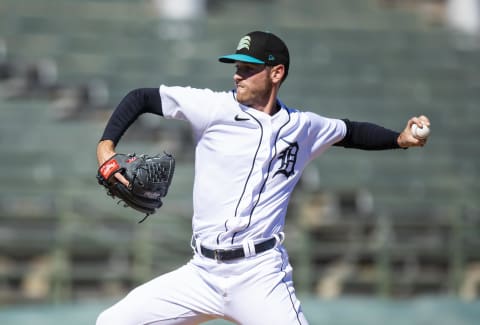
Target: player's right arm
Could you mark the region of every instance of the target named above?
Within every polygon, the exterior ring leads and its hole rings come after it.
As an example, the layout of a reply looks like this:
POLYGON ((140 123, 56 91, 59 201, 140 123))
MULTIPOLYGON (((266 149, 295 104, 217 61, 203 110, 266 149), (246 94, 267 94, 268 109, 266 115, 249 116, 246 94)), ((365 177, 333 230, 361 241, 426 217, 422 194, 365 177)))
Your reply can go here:
POLYGON ((346 125, 347 131, 345 137, 340 141, 334 144, 334 146, 339 146, 347 148, 352 148, 366 150, 383 150, 400 148, 397 139, 400 133, 369 122, 361 122, 351 121, 347 119, 342 120, 346 125))
POLYGON ((423 115, 419 117, 414 117, 409 120, 404 131, 400 132, 394 131, 372 123, 351 121, 347 119, 343 119, 347 127, 347 134, 342 140, 334 144, 336 146, 341 146, 347 148, 353 148, 365 150, 382 150, 404 148, 419 146, 424 146, 426 139, 421 140, 414 138, 410 129, 413 123, 420 125, 424 124, 428 126, 430 124, 428 118, 423 115))

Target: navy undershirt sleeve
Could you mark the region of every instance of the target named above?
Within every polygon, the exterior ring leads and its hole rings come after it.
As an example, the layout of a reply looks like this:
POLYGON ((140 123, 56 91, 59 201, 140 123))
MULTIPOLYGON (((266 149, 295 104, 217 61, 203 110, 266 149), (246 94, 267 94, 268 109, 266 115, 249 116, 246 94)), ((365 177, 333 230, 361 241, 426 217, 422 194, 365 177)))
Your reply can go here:
POLYGON ((130 126, 141 114, 150 113, 163 116, 161 100, 158 88, 139 88, 129 92, 120 102, 112 114, 106 126, 103 134, 100 140, 112 140, 116 145, 125 132, 130 126))
POLYGON ((347 119, 343 119, 347 127, 347 132, 345 137, 340 141, 334 144, 334 146, 341 146, 347 148, 353 148, 365 150, 376 150, 397 149, 401 147, 398 144, 397 139, 400 133, 393 131, 372 123, 350 121, 347 119))

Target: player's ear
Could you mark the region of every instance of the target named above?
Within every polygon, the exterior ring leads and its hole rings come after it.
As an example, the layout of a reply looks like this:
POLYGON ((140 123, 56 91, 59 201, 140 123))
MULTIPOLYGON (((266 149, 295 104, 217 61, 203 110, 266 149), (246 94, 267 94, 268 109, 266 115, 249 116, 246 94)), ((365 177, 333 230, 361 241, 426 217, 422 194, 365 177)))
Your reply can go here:
POLYGON ((285 66, 281 64, 272 67, 270 73, 271 78, 274 83, 281 83, 285 74, 285 66))

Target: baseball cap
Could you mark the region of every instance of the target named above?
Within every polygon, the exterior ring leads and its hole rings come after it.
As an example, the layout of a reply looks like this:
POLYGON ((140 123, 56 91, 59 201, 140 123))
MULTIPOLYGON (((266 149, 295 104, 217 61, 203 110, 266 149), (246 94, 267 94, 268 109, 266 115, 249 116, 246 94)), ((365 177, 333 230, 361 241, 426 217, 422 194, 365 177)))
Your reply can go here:
POLYGON ((254 31, 242 37, 239 42, 235 53, 219 57, 219 61, 225 63, 233 63, 236 61, 246 62, 258 64, 263 64, 271 66, 281 64, 285 65, 286 75, 288 72, 290 62, 288 49, 285 43, 277 36, 270 32, 254 31))

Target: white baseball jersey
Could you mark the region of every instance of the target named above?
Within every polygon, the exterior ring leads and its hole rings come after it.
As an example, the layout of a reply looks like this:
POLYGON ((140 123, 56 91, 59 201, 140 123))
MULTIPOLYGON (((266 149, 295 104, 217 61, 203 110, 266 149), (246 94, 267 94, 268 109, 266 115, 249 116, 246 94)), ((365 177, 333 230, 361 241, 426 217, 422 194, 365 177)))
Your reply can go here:
POLYGON ((164 117, 186 120, 191 124, 196 142, 195 173, 193 200, 194 211, 193 220, 193 235, 206 246, 227 247, 240 244, 247 240, 259 241, 282 231, 290 195, 308 162, 319 155, 332 144, 342 139, 346 133, 346 124, 341 120, 322 117, 314 113, 304 112, 288 108, 281 103, 281 109, 273 116, 240 104, 235 100, 235 92, 216 92, 206 89, 160 86, 160 92, 164 117))
POLYGON ((160 86, 160 92, 164 117, 186 120, 191 124, 196 142, 196 160, 193 199, 194 203, 193 230, 196 246, 194 257, 185 265, 171 272, 161 275, 131 291, 125 298, 101 313, 97 320, 97 325, 193 325, 217 318, 221 318, 243 325, 257 325, 274 324, 279 325, 308 324, 296 295, 288 255, 280 240, 290 195, 307 163, 331 145, 345 137, 346 125, 341 120, 324 118, 316 114, 290 109, 281 104, 281 109, 272 116, 238 103, 235 98, 235 92, 216 92, 206 89, 160 86), (243 247, 246 257, 224 261, 218 261, 202 255, 199 242, 203 248, 224 249, 243 247), (275 247, 257 254, 254 245, 273 238, 277 239, 275 247))

